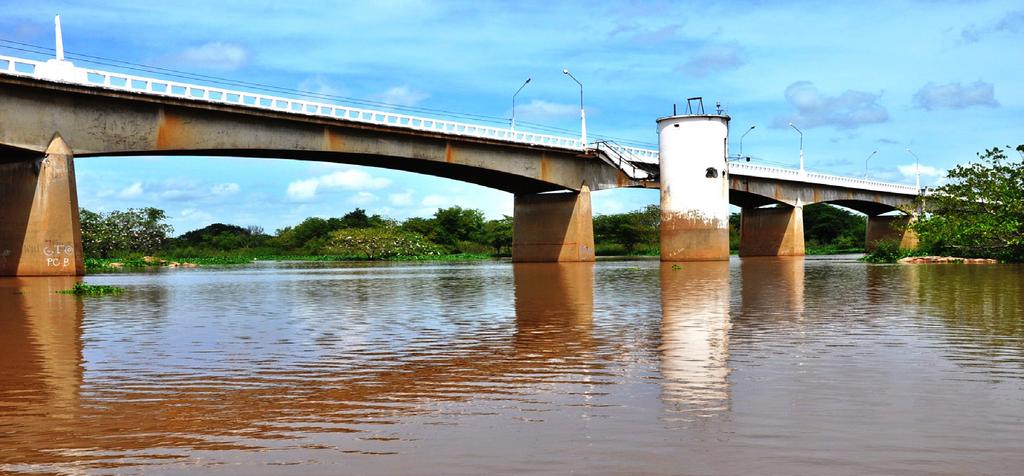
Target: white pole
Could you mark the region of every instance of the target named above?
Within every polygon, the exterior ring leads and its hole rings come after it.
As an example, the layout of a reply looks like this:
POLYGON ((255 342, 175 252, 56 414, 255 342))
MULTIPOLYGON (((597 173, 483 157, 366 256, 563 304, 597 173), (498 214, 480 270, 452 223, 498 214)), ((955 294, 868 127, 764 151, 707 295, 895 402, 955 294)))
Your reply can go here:
POLYGON ((55 23, 56 45, 56 58, 59 62, 64 60, 64 53, 60 20, 59 13, 55 17, 55 23))
POLYGON ((586 124, 585 111, 581 106, 581 130, 582 130, 581 134, 582 138, 583 146, 585 149, 587 146, 587 135, 586 124))
POLYGON ((869 155, 865 161, 865 167, 864 178, 866 179, 868 176, 868 162, 876 153, 877 155, 877 150, 875 150, 869 155))
POLYGON ((563 69, 563 74, 568 76, 579 85, 580 91, 581 126, 581 140, 583 149, 587 149, 587 140, 586 127, 584 101, 583 84, 576 78, 571 73, 568 69, 563 69))
POLYGON ((515 131, 515 111, 516 97, 519 93, 527 84, 531 82, 532 78, 528 77, 512 97, 512 109, 511 126, 511 130, 515 131))
POLYGON ((910 154, 915 157, 915 167, 916 187, 919 192, 921 188, 920 183, 920 175, 919 158, 909 147, 905 150, 910 154))
POLYGON ((797 131, 800 137, 800 141, 799 160, 800 160, 799 169, 801 175, 804 174, 804 159, 803 140, 803 136, 802 131, 798 128, 792 123, 788 123, 790 127, 797 131))
POLYGON ((915 161, 916 183, 916 187, 919 191, 921 187, 920 182, 920 174, 919 159, 915 154, 915 161))

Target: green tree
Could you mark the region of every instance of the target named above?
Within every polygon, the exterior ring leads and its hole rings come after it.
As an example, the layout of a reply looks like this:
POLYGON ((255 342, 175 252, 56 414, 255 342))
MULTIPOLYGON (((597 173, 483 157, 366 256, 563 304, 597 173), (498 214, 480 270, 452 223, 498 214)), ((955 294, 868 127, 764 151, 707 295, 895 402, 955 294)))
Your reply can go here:
POLYGON ((485 222, 482 234, 482 239, 483 243, 493 248, 495 254, 501 254, 504 249, 511 249, 513 238, 513 218, 509 216, 505 216, 501 219, 495 220, 489 220, 485 222))
POLYGON ((482 211, 475 209, 467 209, 457 206, 437 210, 434 215, 435 226, 432 234, 428 236, 431 241, 444 246, 450 251, 459 251, 459 243, 465 241, 480 243, 484 225, 484 216, 482 211))
POLYGON ((151 254, 163 248, 167 241, 167 235, 172 232, 172 227, 164 222, 167 218, 164 211, 156 208, 148 207, 140 209, 130 209, 123 211, 113 211, 105 214, 92 212, 84 209, 80 211, 83 246, 86 256, 108 258, 120 254, 138 253, 151 254))
POLYGON ((420 234, 426 237, 430 237, 434 232, 437 224, 433 218, 411 217, 406 220, 401 224, 401 228, 406 231, 420 234))
POLYGON ((729 236, 730 250, 739 250, 741 228, 741 213, 731 213, 729 217, 729 236))
POLYGON ((369 216, 364 209, 358 208, 343 216, 337 223, 329 223, 330 227, 335 229, 356 228, 366 228, 379 227, 387 225, 387 220, 378 215, 369 216))
POLYGON ((360 208, 356 209, 339 218, 328 218, 310 217, 293 227, 286 227, 278 230, 274 238, 268 243, 276 247, 290 252, 321 253, 328 242, 330 234, 338 230, 356 228, 367 228, 393 226, 394 222, 377 215, 367 215, 366 211, 360 208))
POLYGON ((969 257, 984 257, 1015 261, 1024 261, 1024 144, 1016 147, 1020 158, 1008 156, 1005 149, 993 148, 978 155, 978 161, 965 165, 958 165, 948 171, 946 184, 936 188, 924 198, 925 209, 929 214, 918 219, 912 226, 919 236, 922 247, 939 254, 952 254, 969 257))
POLYGON ((397 256, 412 256, 437 255, 443 251, 440 247, 430 242, 421 235, 405 231, 395 226, 381 226, 383 227, 342 229, 331 233, 325 249, 329 254, 346 255, 362 255, 369 259, 382 259, 397 256))
POLYGON ((804 235, 808 246, 833 246, 847 248, 863 248, 866 231, 866 217, 845 210, 825 203, 820 203, 803 206, 803 219, 804 235))
POLYGON ((270 238, 263 233, 263 228, 256 226, 252 226, 244 228, 240 226, 219 223, 215 223, 202 228, 187 232, 178 237, 171 240, 168 246, 178 248, 193 248, 222 251, 230 251, 261 246, 270 238))
POLYGON ((650 246, 657 246, 659 238, 660 210, 658 206, 650 205, 643 209, 621 214, 599 215, 594 218, 593 224, 596 243, 614 243, 622 245, 626 253, 633 253, 639 244, 644 244, 650 246))

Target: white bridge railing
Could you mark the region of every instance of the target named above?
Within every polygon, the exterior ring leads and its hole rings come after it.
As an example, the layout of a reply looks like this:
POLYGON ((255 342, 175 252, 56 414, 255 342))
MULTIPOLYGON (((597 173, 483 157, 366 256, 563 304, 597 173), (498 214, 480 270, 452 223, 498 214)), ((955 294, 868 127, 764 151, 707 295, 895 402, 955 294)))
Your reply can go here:
MULTIPOLYGON (((248 107, 349 121, 448 134, 488 139, 577 151, 593 149, 598 153, 607 154, 599 145, 586 146, 579 138, 558 136, 430 118, 247 92, 130 75, 74 66, 69 62, 61 60, 39 61, 0 55, 0 74, 14 75, 121 91, 248 107)), ((903 194, 918 194, 914 186, 873 181, 869 180, 743 163, 730 162, 728 172, 742 175, 903 194)), ((659 152, 655 150, 623 146, 609 142, 602 144, 632 164, 659 164, 659 152)), ((632 177, 639 180, 649 179, 648 175, 631 165, 632 177)), ((619 167, 626 172, 627 167, 623 164, 619 167)))
POLYGON ((584 145, 579 138, 565 137, 487 126, 366 109, 219 88, 110 72, 86 68, 72 67, 70 62, 52 60, 44 62, 0 55, 0 73, 46 80, 93 86, 116 90, 224 104, 244 106, 270 110, 433 132, 574 150, 584 150, 584 145))
POLYGON ((901 194, 915 195, 919 194, 919 190, 913 185, 898 184, 812 172, 802 172, 798 169, 779 168, 741 162, 729 162, 728 167, 729 173, 739 175, 762 178, 783 180, 841 187, 854 189, 901 194))

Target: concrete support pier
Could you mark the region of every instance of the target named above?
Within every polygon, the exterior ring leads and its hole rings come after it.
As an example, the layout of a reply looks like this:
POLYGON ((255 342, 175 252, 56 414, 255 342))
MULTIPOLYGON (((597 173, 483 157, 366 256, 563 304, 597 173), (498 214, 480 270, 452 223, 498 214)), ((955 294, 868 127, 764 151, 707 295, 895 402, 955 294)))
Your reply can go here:
POLYGON ((729 259, 729 182, 727 176, 727 146, 729 115, 705 115, 702 110, 700 114, 673 116, 658 119, 661 199, 660 251, 661 261, 717 261, 729 259))
POLYGON ((79 212, 72 151, 59 134, 55 133, 43 157, 35 160, 0 163, 0 276, 69 276, 84 275, 84 271, 79 212))
POLYGON ((802 207, 789 207, 782 206, 775 208, 743 208, 741 216, 741 227, 739 255, 743 257, 750 256, 803 256, 805 252, 803 220, 802 207))
POLYGON ((867 222, 865 244, 865 249, 870 252, 877 248, 877 242, 885 240, 899 241, 901 249, 915 249, 918 245, 918 237, 914 231, 909 229, 908 225, 916 218, 912 215, 894 215, 892 216, 869 216, 867 222))
POLYGON ((512 256, 513 262, 583 262, 595 260, 594 240, 590 192, 588 186, 583 186, 580 192, 551 193, 516 195, 514 205, 514 218, 512 256))

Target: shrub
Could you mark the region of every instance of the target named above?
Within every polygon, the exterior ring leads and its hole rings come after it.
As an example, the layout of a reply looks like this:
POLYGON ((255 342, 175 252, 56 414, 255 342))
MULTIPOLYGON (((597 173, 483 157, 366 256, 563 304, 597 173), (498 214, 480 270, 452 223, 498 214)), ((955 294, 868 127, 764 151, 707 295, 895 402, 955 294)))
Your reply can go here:
POLYGON ((359 228, 339 230, 331 233, 325 245, 325 250, 328 254, 345 255, 365 255, 367 259, 383 259, 396 256, 409 256, 438 255, 445 251, 441 247, 432 243, 420 234, 405 231, 393 226, 374 228, 359 228))

